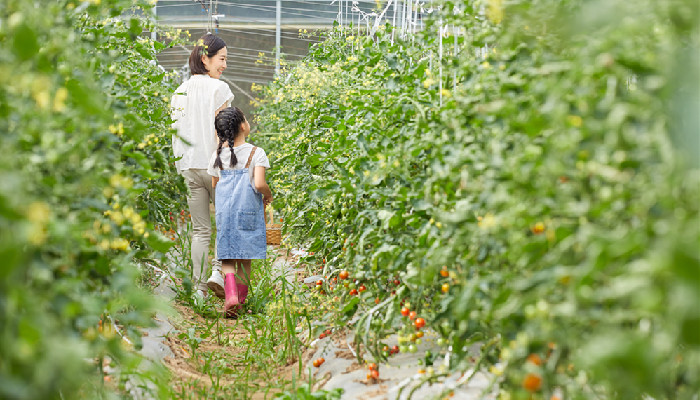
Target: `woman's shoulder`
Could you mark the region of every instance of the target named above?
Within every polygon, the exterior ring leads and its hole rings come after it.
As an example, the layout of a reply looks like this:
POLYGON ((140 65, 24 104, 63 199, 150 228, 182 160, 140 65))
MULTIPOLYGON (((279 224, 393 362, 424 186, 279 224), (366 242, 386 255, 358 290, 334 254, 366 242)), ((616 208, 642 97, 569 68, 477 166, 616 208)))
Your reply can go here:
POLYGON ((181 95, 186 93, 187 89, 189 86, 189 80, 186 80, 177 87, 174 92, 175 95, 181 95))
POLYGON ((228 88, 229 88, 228 84, 222 80, 213 78, 207 75, 202 74, 204 75, 194 75, 202 78, 196 78, 208 87, 217 89, 228 88))

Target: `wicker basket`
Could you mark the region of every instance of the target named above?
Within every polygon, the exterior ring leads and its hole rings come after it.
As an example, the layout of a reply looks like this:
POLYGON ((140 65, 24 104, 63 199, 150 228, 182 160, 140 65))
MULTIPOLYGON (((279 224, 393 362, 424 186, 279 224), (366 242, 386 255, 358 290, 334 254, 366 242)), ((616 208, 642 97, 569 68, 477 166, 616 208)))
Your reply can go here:
POLYGON ((274 223, 273 213, 272 206, 269 209, 269 221, 266 225, 266 237, 268 245, 279 245, 281 241, 281 231, 282 225, 274 223))

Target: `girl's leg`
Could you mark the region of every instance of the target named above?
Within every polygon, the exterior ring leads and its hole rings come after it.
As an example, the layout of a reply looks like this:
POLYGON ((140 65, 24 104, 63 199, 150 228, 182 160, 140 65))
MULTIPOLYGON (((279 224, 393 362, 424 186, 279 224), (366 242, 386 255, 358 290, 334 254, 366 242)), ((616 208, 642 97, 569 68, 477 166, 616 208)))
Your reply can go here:
POLYGON ((244 304, 249 292, 249 288, 251 269, 252 260, 248 259, 235 259, 231 260, 222 260, 222 269, 225 279, 226 304, 244 304), (232 300, 235 295, 237 302, 232 300))
POLYGON ((239 264, 238 273, 241 278, 238 281, 238 297, 241 304, 245 303, 245 301, 249 292, 250 279, 251 275, 251 266, 252 260, 248 259, 238 260, 239 264))
POLYGON ((228 260, 222 260, 222 271, 224 275, 231 273, 235 274, 237 282, 249 285, 251 270, 252 260, 248 259, 230 259, 228 260))
POLYGON ((221 260, 222 267, 222 271, 224 275, 225 276, 232 273, 237 275, 238 269, 238 261, 240 260, 228 259, 224 259, 226 260, 221 260))
POLYGON ((235 318, 241 306, 239 289, 240 285, 238 281, 240 280, 237 276, 238 265, 237 260, 227 259, 222 260, 222 271, 224 275, 224 280, 225 286, 224 290, 225 294, 225 303, 224 316, 231 318, 235 318))

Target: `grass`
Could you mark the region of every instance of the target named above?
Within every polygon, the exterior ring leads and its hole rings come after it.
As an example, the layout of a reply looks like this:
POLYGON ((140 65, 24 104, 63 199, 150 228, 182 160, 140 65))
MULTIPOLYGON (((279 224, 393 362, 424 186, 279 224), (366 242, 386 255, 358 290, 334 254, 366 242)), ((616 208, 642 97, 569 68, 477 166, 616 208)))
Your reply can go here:
MULTIPOLYGON (((189 251, 191 226, 187 223, 175 238, 177 244, 170 255, 171 267, 167 270, 174 284, 175 306, 182 318, 174 324, 178 332, 172 333, 168 340, 176 356, 172 359, 165 361, 172 374, 171 385, 173 399, 213 399, 248 398, 265 399, 283 395, 296 396, 301 393, 311 393, 308 389, 313 382, 307 382, 303 372, 302 356, 307 344, 300 337, 312 338, 312 321, 320 317, 320 309, 314 307, 315 297, 307 294, 299 284, 289 282, 272 266, 279 255, 272 251, 266 260, 254 260, 252 270, 251 287, 242 315, 236 320, 222 318, 223 302, 211 293, 202 306, 196 306, 192 300, 192 278, 189 251)), ((325 398, 325 392, 319 392, 317 398, 325 398)), ((337 396, 336 392, 326 392, 331 396, 337 396)))

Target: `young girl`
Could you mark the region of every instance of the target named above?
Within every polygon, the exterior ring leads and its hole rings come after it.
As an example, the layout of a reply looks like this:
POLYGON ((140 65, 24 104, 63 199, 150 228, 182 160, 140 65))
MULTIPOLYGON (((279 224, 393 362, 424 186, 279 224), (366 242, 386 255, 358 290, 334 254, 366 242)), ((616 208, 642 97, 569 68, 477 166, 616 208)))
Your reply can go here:
POLYGON ((240 109, 236 107, 230 107, 223 110, 216 116, 215 126, 219 141, 218 147, 210 158, 208 172, 212 177, 212 185, 215 189, 215 216, 217 228, 217 258, 221 260, 225 286, 225 317, 235 317, 247 295, 250 276, 251 259, 266 259, 266 237, 264 215, 264 208, 272 202, 272 194, 265 180, 266 168, 270 167, 265 151, 245 142, 250 132, 250 125, 240 109))

